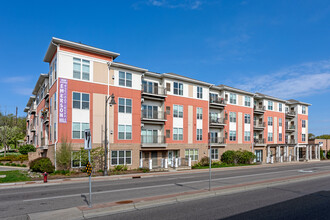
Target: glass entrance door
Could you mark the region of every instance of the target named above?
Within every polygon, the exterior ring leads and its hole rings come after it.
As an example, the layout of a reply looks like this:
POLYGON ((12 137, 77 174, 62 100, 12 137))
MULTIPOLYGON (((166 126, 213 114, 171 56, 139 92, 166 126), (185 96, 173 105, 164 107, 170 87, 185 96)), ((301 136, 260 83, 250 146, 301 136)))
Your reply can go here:
POLYGON ((257 150, 255 151, 256 157, 256 162, 262 162, 263 158, 262 159, 263 154, 263 150, 257 150))

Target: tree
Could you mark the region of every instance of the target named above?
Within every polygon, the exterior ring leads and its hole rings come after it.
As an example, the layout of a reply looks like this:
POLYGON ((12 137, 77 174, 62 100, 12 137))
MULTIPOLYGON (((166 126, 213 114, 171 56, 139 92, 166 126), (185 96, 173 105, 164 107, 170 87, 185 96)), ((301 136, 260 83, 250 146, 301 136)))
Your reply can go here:
POLYGON ((315 139, 330 139, 330 135, 328 134, 325 134, 315 137, 315 139))
POLYGON ((7 151, 10 144, 16 143, 18 139, 17 139, 19 135, 19 131, 17 127, 1 126, 0 129, 0 140, 4 147, 4 156, 6 156, 6 151, 7 151))
POLYGON ((71 166, 71 160, 72 146, 70 142, 69 144, 66 140, 62 140, 61 147, 57 150, 56 154, 56 158, 57 166, 59 166, 60 169, 65 170, 69 170, 71 166))
POLYGON ((315 139, 315 135, 313 133, 309 133, 308 136, 309 141, 310 140, 315 139))

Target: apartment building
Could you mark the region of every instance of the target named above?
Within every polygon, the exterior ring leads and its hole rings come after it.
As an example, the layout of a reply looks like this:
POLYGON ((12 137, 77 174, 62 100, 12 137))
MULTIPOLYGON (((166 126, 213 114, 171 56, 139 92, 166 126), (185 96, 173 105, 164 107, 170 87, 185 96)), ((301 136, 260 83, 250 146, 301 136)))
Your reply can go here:
MULTIPOLYGON (((93 147, 104 147, 105 131, 105 120, 109 128, 107 133, 109 157, 108 167, 125 164, 132 168, 144 167, 155 168, 166 168, 184 166, 190 166, 209 154, 209 146, 212 147, 211 158, 218 161, 225 150, 248 150, 257 154, 256 162, 271 163, 307 159, 318 159, 316 146, 310 147, 307 142, 308 126, 308 108, 310 104, 292 100, 284 100, 258 93, 253 93, 223 85, 216 85, 172 73, 156 73, 146 69, 114 61, 120 54, 82 44, 56 38, 53 37, 43 60, 49 64, 49 73, 40 75, 25 109, 27 113, 27 142, 36 145, 38 156, 48 156, 55 164, 56 152, 63 141, 72 143, 76 159, 79 149, 84 146, 84 129, 91 129, 93 147), (105 105, 105 98, 113 94, 116 105, 105 105)), ((75 159, 71 167, 85 166, 79 160, 75 159)))

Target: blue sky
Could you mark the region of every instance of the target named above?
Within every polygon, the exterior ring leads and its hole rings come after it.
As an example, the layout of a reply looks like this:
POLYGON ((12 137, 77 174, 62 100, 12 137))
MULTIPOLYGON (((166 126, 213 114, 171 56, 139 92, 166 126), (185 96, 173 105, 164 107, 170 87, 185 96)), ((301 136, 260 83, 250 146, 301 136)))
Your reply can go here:
POLYGON ((309 111, 309 131, 315 134, 330 133, 330 2, 325 0, 304 1, 300 0, 255 1, 249 0, 207 0, 146 0, 128 1, 63 1, 50 2, 46 1, 3 1, 0 10, 0 70, 1 82, 0 107, 2 111, 13 112, 18 105, 20 115, 24 115, 23 109, 40 73, 48 73, 48 67, 43 59, 50 40, 53 36, 94 46, 120 53, 117 61, 139 66, 157 72, 172 72, 216 84, 225 84, 254 92, 257 91, 285 99, 292 98, 313 104, 309 111))

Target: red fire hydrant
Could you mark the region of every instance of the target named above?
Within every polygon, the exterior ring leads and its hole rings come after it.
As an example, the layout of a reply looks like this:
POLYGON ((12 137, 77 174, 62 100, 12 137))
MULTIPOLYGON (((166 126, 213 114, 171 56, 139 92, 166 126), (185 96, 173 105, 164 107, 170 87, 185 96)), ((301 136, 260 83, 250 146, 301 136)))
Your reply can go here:
POLYGON ((48 176, 47 172, 45 172, 43 173, 44 179, 44 183, 47 183, 47 174, 48 176))

